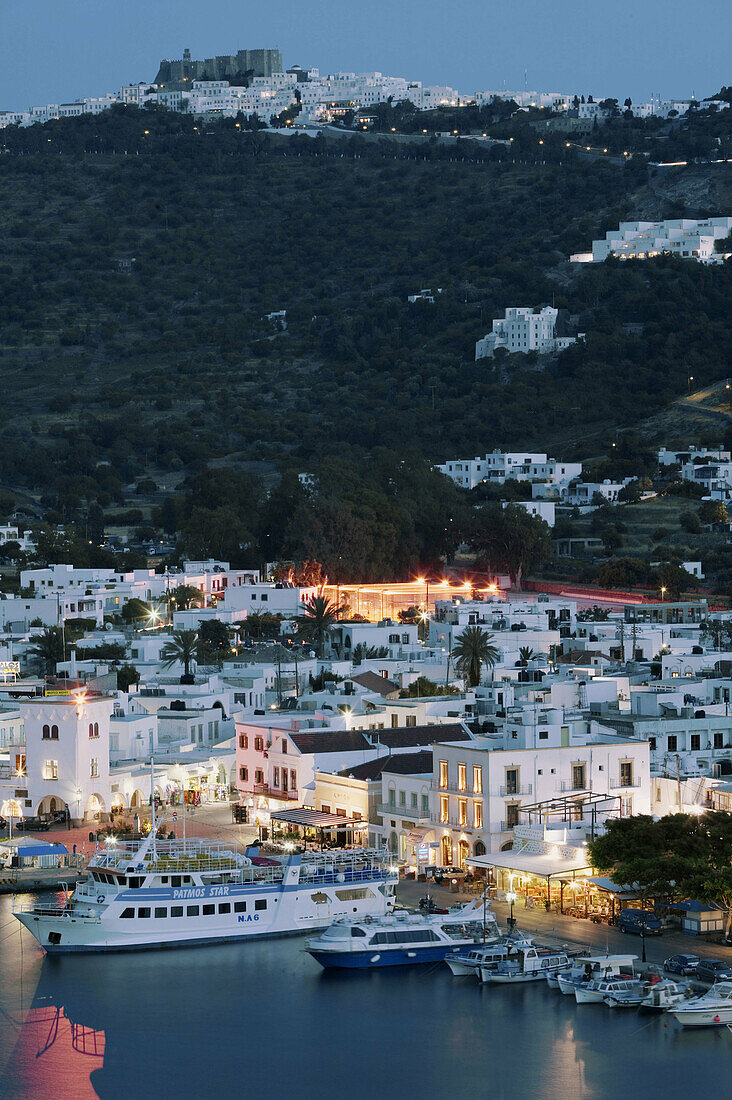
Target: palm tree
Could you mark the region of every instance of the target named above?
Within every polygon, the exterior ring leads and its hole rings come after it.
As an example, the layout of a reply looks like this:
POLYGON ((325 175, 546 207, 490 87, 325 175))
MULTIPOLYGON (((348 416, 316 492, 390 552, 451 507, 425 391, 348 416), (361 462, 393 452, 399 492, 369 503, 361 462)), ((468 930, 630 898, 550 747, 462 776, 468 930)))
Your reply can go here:
POLYGON ((337 603, 328 599, 323 595, 313 597, 304 605, 305 619, 301 626, 302 634, 315 640, 318 655, 322 656, 325 639, 330 629, 338 619, 342 617, 349 609, 348 603, 344 601, 337 603))
POLYGON ((525 666, 537 657, 537 653, 529 646, 524 646, 519 648, 519 661, 525 666))
POLYGON ((33 644, 33 648, 29 650, 29 654, 40 664, 47 673, 55 673, 57 663, 65 659, 63 632, 61 626, 44 626, 42 633, 31 635, 30 640, 33 644))
POLYGON ((194 630, 174 630, 170 640, 162 647, 160 655, 163 666, 167 668, 179 661, 184 667, 184 674, 181 678, 182 683, 191 682, 191 666, 196 654, 198 639, 198 633, 194 630))
POLYGON ((456 668, 466 679, 468 687, 477 687, 480 683, 483 663, 492 669, 497 662, 500 656, 498 648, 493 644, 493 636, 478 626, 467 626, 456 640, 452 651, 456 668))

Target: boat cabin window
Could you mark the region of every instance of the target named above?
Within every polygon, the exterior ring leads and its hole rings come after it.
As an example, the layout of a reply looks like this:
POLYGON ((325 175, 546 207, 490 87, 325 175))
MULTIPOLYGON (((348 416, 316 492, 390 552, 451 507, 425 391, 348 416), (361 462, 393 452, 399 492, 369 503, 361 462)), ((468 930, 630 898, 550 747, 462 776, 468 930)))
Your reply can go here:
POLYGON ((360 900, 374 896, 372 891, 367 888, 354 888, 350 889, 335 889, 336 898, 341 901, 345 901, 360 900))
POLYGON ((155 918, 166 918, 168 914, 167 913, 167 907, 156 907, 154 913, 155 918))
POLYGON ((227 914, 231 912, 231 907, 230 903, 220 903, 218 906, 218 910, 219 914, 227 914))
POLYGON ((255 910, 266 910, 267 906, 267 899, 256 899, 255 902, 255 910))
POLYGON ((326 904, 329 900, 328 895, 322 892, 318 892, 311 895, 311 901, 317 904, 326 904))
POLYGON ((142 887, 144 882, 144 876, 130 876, 128 879, 128 885, 130 889, 138 889, 142 887))
POLYGON ((181 875, 172 875, 171 878, 171 885, 174 887, 180 887, 182 883, 181 875))
POLYGON ((216 908, 214 904, 204 904, 202 908, 203 915, 213 915, 215 912, 215 908, 216 908))
POLYGON ((366 937, 366 932, 359 928, 355 927, 351 929, 351 937, 355 938, 358 937, 366 937))
POLYGON ((220 874, 216 874, 214 875, 202 875, 201 880, 204 885, 213 885, 228 883, 228 878, 220 874))
POLYGON ((134 918, 135 911, 133 907, 126 907, 120 915, 120 919, 130 919, 134 918))
POLYGON ((188 905, 186 908, 186 915, 195 917, 199 916, 199 905, 188 905))
POLYGON ((172 906, 170 910, 170 917, 183 917, 183 906, 172 906))
POLYGON ((150 907, 139 907, 137 910, 137 915, 138 919, 143 918, 149 918, 151 914, 151 911, 150 907))
POLYGON ((400 931, 378 932, 374 934, 370 942, 372 945, 377 944, 397 944, 416 943, 438 941, 439 937, 436 932, 430 929, 426 930, 409 930, 405 929, 400 931))
POLYGON ((234 903, 234 911, 238 913, 241 912, 246 912, 246 901, 239 901, 234 903))

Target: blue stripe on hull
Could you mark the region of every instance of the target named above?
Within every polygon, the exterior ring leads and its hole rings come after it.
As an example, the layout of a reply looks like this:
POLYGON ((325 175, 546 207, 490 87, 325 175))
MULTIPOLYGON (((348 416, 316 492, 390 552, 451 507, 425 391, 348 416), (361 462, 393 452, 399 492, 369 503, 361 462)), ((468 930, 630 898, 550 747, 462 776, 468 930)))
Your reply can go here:
MULTIPOLYGON (((454 953, 456 949, 452 943, 437 946, 409 950, 403 949, 379 951, 378 947, 370 951, 348 952, 332 952, 309 949, 309 953, 323 968, 378 968, 386 966, 403 966, 444 961, 447 952, 454 953)), ((465 948, 465 954, 472 948, 472 944, 465 948)))

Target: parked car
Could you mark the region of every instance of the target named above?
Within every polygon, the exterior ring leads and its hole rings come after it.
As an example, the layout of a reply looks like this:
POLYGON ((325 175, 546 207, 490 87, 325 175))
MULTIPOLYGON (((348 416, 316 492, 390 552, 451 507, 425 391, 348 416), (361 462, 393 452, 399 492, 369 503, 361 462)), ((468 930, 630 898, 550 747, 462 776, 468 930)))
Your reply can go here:
POLYGON ((663 926, 660 920, 652 913, 645 910, 633 909, 622 909, 617 920, 620 932, 641 935, 661 935, 663 931, 663 926))
POLYGON ((15 830, 29 832, 48 831, 50 824, 48 819, 36 817, 24 817, 17 820, 14 826, 15 830))
POLYGON ((713 983, 717 981, 732 979, 732 963, 719 959, 700 959, 695 972, 695 977, 702 981, 713 983))
POLYGON ((664 961, 664 968, 671 973, 685 976, 695 974, 699 960, 698 956, 691 954, 678 954, 672 956, 664 961))

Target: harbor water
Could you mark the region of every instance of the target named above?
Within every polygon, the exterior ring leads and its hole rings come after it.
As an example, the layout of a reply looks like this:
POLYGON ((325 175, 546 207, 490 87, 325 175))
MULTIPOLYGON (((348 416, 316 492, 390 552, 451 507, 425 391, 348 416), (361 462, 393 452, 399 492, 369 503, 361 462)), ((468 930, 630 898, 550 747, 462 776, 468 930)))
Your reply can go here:
POLYGON ((481 987, 472 979, 455 979, 444 964, 369 971, 325 972, 306 954, 302 937, 166 951, 47 958, 12 915, 12 897, 0 897, 0 1099, 5 1100, 84 1100, 88 1097, 222 1097, 358 1100, 375 1097, 469 1097, 607 1100, 638 1095, 688 1100, 689 1095, 729 1096, 732 1078, 732 1035, 726 1028, 683 1031, 671 1017, 610 1010, 603 1005, 580 1006, 541 983, 509 987, 481 987))

